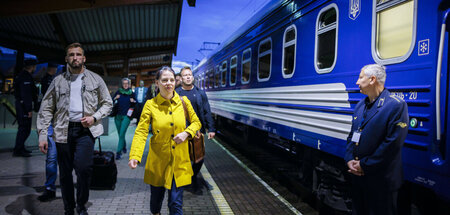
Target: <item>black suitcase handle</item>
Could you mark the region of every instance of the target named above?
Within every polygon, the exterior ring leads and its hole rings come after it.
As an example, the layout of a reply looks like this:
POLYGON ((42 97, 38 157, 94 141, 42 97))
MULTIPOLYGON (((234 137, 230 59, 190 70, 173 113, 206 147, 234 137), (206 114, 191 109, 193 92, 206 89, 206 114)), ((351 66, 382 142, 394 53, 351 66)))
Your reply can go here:
POLYGON ((100 137, 97 137, 99 145, 99 153, 102 154, 101 142, 100 137))

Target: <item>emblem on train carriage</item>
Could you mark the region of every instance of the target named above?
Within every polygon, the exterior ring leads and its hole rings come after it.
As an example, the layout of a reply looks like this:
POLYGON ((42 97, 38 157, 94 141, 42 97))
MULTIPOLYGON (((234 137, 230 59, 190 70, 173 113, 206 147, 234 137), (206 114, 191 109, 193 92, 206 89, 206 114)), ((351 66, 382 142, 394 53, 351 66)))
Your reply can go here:
POLYGON ((359 16, 361 9, 361 0, 349 0, 349 18, 353 20, 354 20, 359 16))

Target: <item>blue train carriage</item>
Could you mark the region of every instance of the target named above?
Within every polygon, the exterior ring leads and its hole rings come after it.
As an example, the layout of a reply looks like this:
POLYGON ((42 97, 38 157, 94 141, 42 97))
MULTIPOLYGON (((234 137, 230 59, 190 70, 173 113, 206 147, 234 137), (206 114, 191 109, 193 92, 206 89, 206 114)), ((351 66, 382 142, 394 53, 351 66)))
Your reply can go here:
MULTIPOLYGON (((442 0, 379 0, 297 1, 271 1, 195 69, 196 84, 207 91, 213 113, 219 118, 230 119, 248 126, 257 128, 291 141, 320 153, 320 159, 336 156, 342 161, 331 165, 338 169, 346 168, 343 159, 347 136, 350 132, 353 110, 358 101, 365 97, 355 84, 362 66, 376 62, 387 66, 387 77, 386 86, 393 94, 407 102, 410 116, 409 130, 403 151, 405 185, 402 189, 419 199, 412 201, 425 207, 428 201, 449 202, 450 198, 449 94, 449 16, 450 1, 442 0)), ((336 208, 345 210, 341 203, 335 202, 336 208)), ((334 200, 323 198, 332 205, 334 200)))

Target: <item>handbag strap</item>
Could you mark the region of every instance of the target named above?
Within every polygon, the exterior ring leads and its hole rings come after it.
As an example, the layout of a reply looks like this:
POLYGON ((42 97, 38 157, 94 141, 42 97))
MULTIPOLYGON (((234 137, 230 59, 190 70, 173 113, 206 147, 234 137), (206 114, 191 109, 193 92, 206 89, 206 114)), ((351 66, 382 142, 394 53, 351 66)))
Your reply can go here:
POLYGON ((184 112, 185 117, 188 122, 190 122, 190 117, 187 110, 186 104, 183 99, 184 98, 180 96, 181 101, 183 106, 184 112))

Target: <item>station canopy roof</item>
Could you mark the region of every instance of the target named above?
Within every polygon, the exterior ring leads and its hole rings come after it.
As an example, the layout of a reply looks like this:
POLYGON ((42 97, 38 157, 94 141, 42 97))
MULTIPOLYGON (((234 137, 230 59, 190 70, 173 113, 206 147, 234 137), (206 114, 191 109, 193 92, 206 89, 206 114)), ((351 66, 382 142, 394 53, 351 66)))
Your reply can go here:
MULTIPOLYGON (((155 68, 165 65, 171 65, 172 55, 176 54, 182 5, 182 0, 73 0, 69 1, 53 0, 4 0, 0 9, 0 45, 11 49, 20 50, 37 56, 40 61, 53 61, 64 63, 65 47, 69 44, 75 42, 81 43, 85 50, 88 68, 94 67, 95 70, 121 75, 128 72, 128 69, 142 69, 155 68)), ((195 0, 188 0, 190 6, 195 6, 195 0)))

